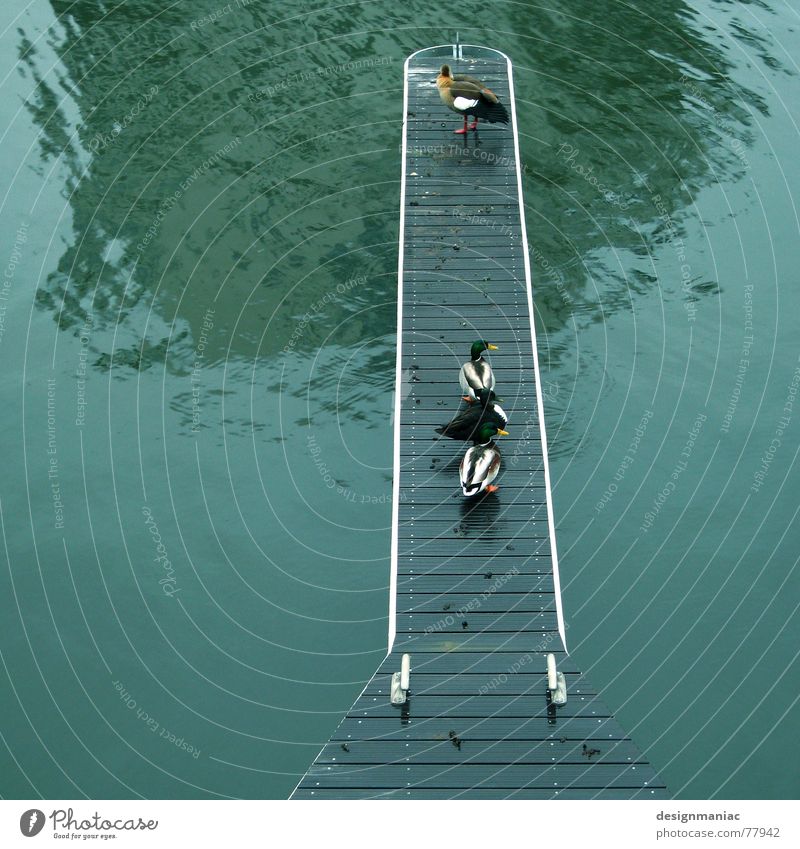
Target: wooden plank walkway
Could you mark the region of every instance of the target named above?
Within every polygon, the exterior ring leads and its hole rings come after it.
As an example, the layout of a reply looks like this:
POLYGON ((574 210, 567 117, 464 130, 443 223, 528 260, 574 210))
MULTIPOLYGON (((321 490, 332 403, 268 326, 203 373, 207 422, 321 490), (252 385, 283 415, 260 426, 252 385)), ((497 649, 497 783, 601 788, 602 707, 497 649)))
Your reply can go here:
POLYGON ((542 402, 540 390, 510 62, 503 54, 484 48, 463 46, 463 59, 449 45, 416 52, 406 62, 400 238, 394 500, 389 654, 296 788, 292 798, 667 798, 664 784, 613 717, 567 653, 559 586, 542 402), (498 438, 502 457, 498 494, 473 502, 462 498, 457 468, 467 445, 435 438, 434 427, 449 420, 459 408, 458 372, 474 339, 485 339, 500 346, 490 357, 511 436, 498 438), (466 138, 452 134, 462 121, 441 104, 435 82, 440 66, 447 61, 455 72, 477 77, 496 92, 513 116, 511 125, 484 125, 466 138), (567 704, 555 708, 546 698, 546 652, 553 652, 569 686, 567 704), (411 655, 410 696, 404 706, 390 704, 390 684, 405 652, 411 655))

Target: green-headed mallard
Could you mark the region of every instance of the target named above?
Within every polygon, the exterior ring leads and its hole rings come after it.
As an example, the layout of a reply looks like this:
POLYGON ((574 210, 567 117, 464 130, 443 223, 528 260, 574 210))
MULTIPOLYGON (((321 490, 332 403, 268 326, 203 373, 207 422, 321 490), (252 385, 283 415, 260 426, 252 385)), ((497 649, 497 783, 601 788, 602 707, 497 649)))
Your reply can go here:
POLYGON ((504 411, 497 402, 495 392, 489 389, 479 389, 477 393, 479 404, 473 405, 457 414, 449 423, 436 429, 437 433, 448 438, 466 441, 472 439, 482 424, 486 423, 495 425, 500 428, 505 428, 508 418, 504 411))
POLYGON ((464 127, 453 132, 465 135, 469 129, 477 131, 478 121, 481 117, 491 123, 508 123, 509 117, 507 110, 499 101, 496 95, 479 80, 470 76, 462 74, 452 75, 449 65, 443 65, 436 82, 442 100, 447 107, 464 116, 464 127), (468 128, 467 123, 467 116, 474 116, 474 121, 468 128))
POLYGON ((497 346, 491 344, 483 340, 476 340, 471 347, 471 362, 464 363, 461 369, 459 378, 461 387, 464 393, 464 400, 471 402, 476 400, 478 391, 482 389, 494 390, 495 382, 491 367, 483 358, 482 353, 486 350, 497 350, 497 346))
POLYGON ((492 424, 486 423, 480 427, 474 439, 474 445, 469 448, 461 462, 459 471, 462 490, 464 496, 473 496, 483 492, 496 492, 498 487, 492 485, 492 481, 496 478, 499 471, 501 460, 500 453, 492 438, 496 435, 508 435, 506 431, 492 424))

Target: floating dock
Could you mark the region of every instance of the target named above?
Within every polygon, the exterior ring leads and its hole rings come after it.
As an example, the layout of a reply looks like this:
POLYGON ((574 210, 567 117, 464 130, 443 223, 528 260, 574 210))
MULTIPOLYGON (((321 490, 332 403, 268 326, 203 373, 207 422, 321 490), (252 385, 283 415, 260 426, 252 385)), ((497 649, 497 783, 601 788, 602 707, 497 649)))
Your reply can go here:
POLYGON ((419 798, 613 799, 668 798, 665 786, 568 655, 561 601, 525 222, 511 63, 504 54, 483 47, 447 45, 417 51, 405 62, 400 241, 389 650, 386 658, 296 788, 292 799, 419 798), (435 437, 434 427, 450 420, 459 407, 458 371, 475 339, 484 339, 500 347, 489 355, 511 436, 498 438, 502 459, 498 493, 472 502, 461 495, 457 470, 467 444, 435 437), (480 79, 499 96, 511 115, 510 125, 481 123, 477 134, 453 135, 462 120, 441 103, 435 81, 441 65, 480 79), (547 677, 547 654, 552 654, 568 688, 566 704, 555 704, 547 677), (391 703, 392 682, 407 653, 411 662, 407 680, 393 682, 402 704, 391 703))

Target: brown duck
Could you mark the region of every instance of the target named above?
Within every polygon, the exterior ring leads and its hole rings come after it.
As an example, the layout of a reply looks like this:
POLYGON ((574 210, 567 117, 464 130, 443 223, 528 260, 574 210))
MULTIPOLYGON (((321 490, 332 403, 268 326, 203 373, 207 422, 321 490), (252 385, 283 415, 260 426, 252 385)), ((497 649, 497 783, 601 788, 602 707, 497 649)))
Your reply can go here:
POLYGON ((508 123, 509 119, 508 113, 504 106, 499 102, 498 97, 479 80, 470 76, 461 74, 452 75, 449 65, 443 65, 436 82, 442 100, 447 107, 464 116, 464 127, 453 132, 460 134, 466 134, 468 130, 477 130, 478 120, 482 118, 491 123, 508 123), (475 121, 468 127, 467 116, 472 116, 475 121))

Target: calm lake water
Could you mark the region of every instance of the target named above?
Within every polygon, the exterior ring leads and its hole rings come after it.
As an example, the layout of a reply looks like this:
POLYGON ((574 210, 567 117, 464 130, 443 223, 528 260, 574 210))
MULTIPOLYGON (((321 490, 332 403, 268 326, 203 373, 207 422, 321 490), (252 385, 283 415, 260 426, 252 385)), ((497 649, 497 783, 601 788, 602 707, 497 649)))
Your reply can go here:
MULTIPOLYGON (((13 0, 2 7, 2 264, 0 338, 4 456, 0 503, 4 547, 0 572, 0 796, 17 798, 286 797, 384 655, 387 629, 396 280, 403 60, 413 50, 453 39, 430 3, 137 2, 13 0)), ((679 798, 797 797, 800 773, 790 750, 797 738, 800 377, 798 195, 799 12, 786 2, 570 2, 559 11, 535 4, 461 0, 461 38, 505 51, 514 60, 524 177, 568 640, 573 655, 679 798)))

